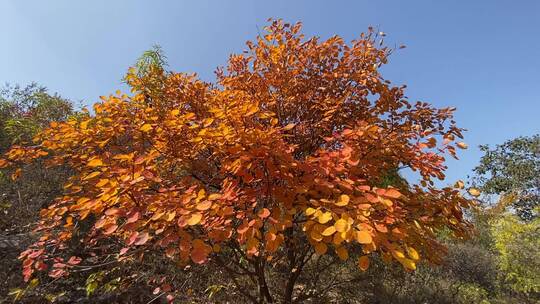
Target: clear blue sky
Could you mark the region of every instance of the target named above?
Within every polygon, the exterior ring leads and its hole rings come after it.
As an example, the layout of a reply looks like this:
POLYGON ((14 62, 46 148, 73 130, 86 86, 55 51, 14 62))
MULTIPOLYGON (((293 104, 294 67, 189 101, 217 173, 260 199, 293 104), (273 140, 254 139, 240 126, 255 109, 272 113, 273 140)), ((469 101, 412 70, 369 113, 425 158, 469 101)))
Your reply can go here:
POLYGON ((171 70, 198 73, 204 80, 212 80, 215 68, 225 63, 229 53, 243 50, 245 41, 254 37, 269 17, 282 18, 290 22, 303 21, 305 34, 326 37, 337 34, 348 40, 355 38, 371 24, 389 34, 387 41, 392 44, 406 44, 407 48, 396 53, 384 71, 384 76, 395 83, 409 85, 408 96, 413 100, 429 101, 438 106, 457 106, 457 123, 469 130, 465 136, 470 149, 462 152, 460 162, 449 162, 448 183, 466 177, 478 161, 480 154, 477 148, 479 144, 496 144, 521 135, 540 133, 540 0, 505 1, 501 0, 423 1, 291 1, 194 1, 46 1, 2 0, 0 4, 0 82, 25 84, 35 81, 75 101, 91 104, 101 95, 107 95, 122 87, 121 79, 126 70, 142 52, 159 43, 167 53, 171 70))

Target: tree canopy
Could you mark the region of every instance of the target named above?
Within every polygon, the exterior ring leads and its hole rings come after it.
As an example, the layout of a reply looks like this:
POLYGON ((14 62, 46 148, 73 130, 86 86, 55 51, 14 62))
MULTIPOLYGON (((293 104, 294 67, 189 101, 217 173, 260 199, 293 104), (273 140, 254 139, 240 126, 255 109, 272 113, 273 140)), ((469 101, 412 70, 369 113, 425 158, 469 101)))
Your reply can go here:
MULTIPOLYGON (((150 251, 158 251, 182 264, 215 262, 234 278, 247 277, 247 281, 235 281, 246 298, 256 302, 290 301, 310 297, 309 291, 294 288, 304 266, 315 255, 335 255, 342 260, 354 258, 361 272, 369 268, 371 256, 378 254, 387 262, 396 261, 408 270, 414 270, 421 259, 438 264, 446 251, 436 234, 443 230, 458 238, 466 237, 471 226, 462 213, 473 203, 461 195, 463 183, 441 188, 435 186, 434 179, 445 179, 445 157, 455 156, 456 147, 463 148, 462 131, 453 120, 453 108, 436 108, 425 102, 410 102, 405 96, 405 86, 394 86, 380 75, 379 70, 393 50, 378 44, 382 36, 370 30, 348 45, 338 35, 325 40, 315 37, 307 39, 300 33, 301 25, 272 21, 265 35, 247 43, 247 52, 230 56, 227 67, 218 69, 216 83, 205 83, 193 75, 165 71, 162 64, 145 65, 145 73, 132 68, 125 78, 132 91, 130 95, 118 92, 95 104, 93 110, 63 122, 53 122, 35 137, 32 145, 13 146, 0 161, 0 167, 16 167, 43 157, 49 166, 69 166, 74 172, 64 186, 64 193, 42 212, 39 225, 40 239, 21 255, 26 281, 37 271, 47 270, 52 277, 61 277, 98 256, 111 256, 120 261, 140 257, 150 251), (409 168, 419 173, 422 179, 417 183, 388 183, 389 173, 401 168, 409 168), (84 250, 77 255, 64 255, 76 239, 80 239, 84 250), (283 284, 279 288, 268 281, 269 272, 277 272, 283 284), (121 241, 122 247, 115 251, 109 240, 121 241)), ((18 169, 13 175, 14 179, 23 173, 18 169)))

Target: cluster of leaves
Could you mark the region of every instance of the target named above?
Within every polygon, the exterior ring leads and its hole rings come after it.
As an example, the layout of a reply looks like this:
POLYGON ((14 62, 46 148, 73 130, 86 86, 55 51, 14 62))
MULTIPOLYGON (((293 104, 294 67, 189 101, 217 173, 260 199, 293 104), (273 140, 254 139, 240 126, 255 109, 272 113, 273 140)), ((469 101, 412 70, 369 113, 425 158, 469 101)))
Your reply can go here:
MULTIPOLYGON (((156 250, 184 265, 214 262, 235 277, 247 276, 258 289, 256 295, 235 280, 247 300, 272 302, 279 295, 285 302, 310 296, 295 288, 296 280, 314 255, 330 255, 346 261, 353 254, 359 269, 366 271, 370 264, 370 256, 377 253, 387 262, 396 261, 406 269, 414 270, 420 258, 439 264, 446 249, 437 239, 437 232, 445 229, 457 237, 465 237, 471 228, 461 212, 472 203, 461 195, 462 182, 453 187, 436 188, 433 179, 444 179, 445 155, 455 156, 456 147, 465 148, 465 144, 455 141, 463 135, 452 119, 454 108, 437 109, 424 102, 411 103, 404 97, 404 87, 395 87, 381 77, 378 68, 385 63, 392 50, 378 45, 379 36, 371 30, 348 46, 340 37, 304 39, 299 26, 273 21, 266 29, 268 34, 248 44, 248 52, 231 56, 227 68, 217 70, 217 84, 204 83, 192 75, 164 71, 161 64, 144 65, 144 74, 133 68, 126 77, 133 95, 117 93, 94 105, 94 115, 87 113, 62 122, 53 122, 35 137, 33 146, 13 146, 0 161, 0 167, 16 167, 44 158, 48 166, 69 166, 74 173, 64 185, 64 193, 41 213, 39 241, 21 254, 26 281, 38 270, 48 270, 51 277, 61 277, 97 256, 106 254, 120 261, 127 261, 156 250), (406 167, 418 172, 422 178, 418 184, 389 185, 387 173, 406 167), (270 269, 284 269, 284 287, 270 290, 266 275, 270 269), (61 250, 69 247, 74 236, 81 239, 84 252, 81 256, 64 257, 61 250), (114 253, 106 245, 107 240, 119 240, 124 246, 114 253)), ((21 174, 18 169, 12 176, 15 180, 21 174)))

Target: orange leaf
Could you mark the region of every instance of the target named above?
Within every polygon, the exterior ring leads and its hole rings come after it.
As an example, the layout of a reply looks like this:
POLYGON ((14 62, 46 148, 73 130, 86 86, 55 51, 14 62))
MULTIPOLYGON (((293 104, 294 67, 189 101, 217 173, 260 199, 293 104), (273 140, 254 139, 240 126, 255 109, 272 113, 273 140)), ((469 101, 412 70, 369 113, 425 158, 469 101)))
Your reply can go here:
POLYGON ((384 195, 387 197, 393 198, 396 199, 400 197, 401 197, 401 193, 397 190, 393 188, 387 188, 384 195))
POLYGON ((196 209, 200 211, 204 211, 210 209, 212 205, 212 202, 208 200, 204 201, 203 201, 197 204, 196 209))
POLYGON ((356 237, 357 241, 361 244, 368 244, 372 243, 372 238, 370 234, 366 231, 365 230, 361 230, 356 232, 356 237))
POLYGON ((336 253, 340 259, 344 261, 348 259, 348 252, 346 248, 342 246, 335 249, 336 253))
POLYGON ((116 224, 112 223, 109 224, 103 227, 103 232, 105 235, 109 235, 115 232, 118 227, 116 224))
POLYGON ((468 147, 469 146, 465 143, 463 142, 459 142, 455 145, 458 145, 456 146, 462 149, 467 149, 468 147))
POLYGON ((0 158, 0 168, 4 168, 8 166, 6 165, 10 164, 5 160, 0 158))
POLYGON ((317 242, 314 247, 315 251, 318 255, 322 255, 326 253, 328 248, 326 244, 321 242, 317 242))
POLYGON ((19 168, 17 169, 16 169, 14 173, 11 175, 11 179, 14 181, 18 179, 21 175, 22 174, 22 170, 19 168))
POLYGON ((292 129, 297 125, 293 123, 291 123, 282 128, 283 131, 287 131, 292 129))
POLYGON ((270 211, 266 208, 264 208, 259 211, 258 216, 262 219, 264 219, 268 217, 269 215, 270 217, 270 211))
POLYGON ((369 267, 370 262, 368 256, 361 256, 358 261, 358 265, 361 271, 366 271, 369 267))

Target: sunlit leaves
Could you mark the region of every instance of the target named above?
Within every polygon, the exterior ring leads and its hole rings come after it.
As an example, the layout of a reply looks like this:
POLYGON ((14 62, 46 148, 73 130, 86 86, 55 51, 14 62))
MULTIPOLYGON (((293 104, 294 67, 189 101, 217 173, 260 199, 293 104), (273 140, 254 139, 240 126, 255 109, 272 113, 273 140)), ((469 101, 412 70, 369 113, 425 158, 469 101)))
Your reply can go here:
POLYGON ((305 210, 305 214, 308 216, 310 216, 316 213, 317 210, 313 208, 310 207, 305 210))
POLYGON ((208 201, 203 201, 197 204, 196 209, 200 211, 204 211, 210 209, 211 205, 212 207, 212 202, 207 200, 208 201))
POLYGON ((372 238, 370 234, 366 231, 362 230, 356 232, 356 240, 361 244, 368 244, 372 243, 372 238))
POLYGON ((339 198, 336 203, 337 206, 344 206, 348 205, 348 204, 350 200, 349 196, 345 194, 341 194, 339 198))
POLYGON ((95 158, 91 160, 87 163, 87 166, 91 167, 95 167, 102 166, 103 164, 102 160, 98 158, 95 158))
POLYGON ((480 193, 479 189, 473 187, 468 189, 468 193, 472 196, 476 197, 480 196, 481 193, 480 193))
POLYGON ((150 124, 145 124, 140 127, 140 131, 145 132, 150 132, 148 131, 152 130, 152 125, 150 124))
POLYGON ((345 232, 349 229, 347 221, 343 219, 338 219, 334 224, 335 230, 338 232, 345 232))
POLYGON ((332 235, 336 232, 336 228, 333 226, 328 226, 330 227, 326 227, 321 233, 322 236, 330 236, 332 235))
POLYGON ((293 129, 295 126, 295 124, 291 124, 293 123, 289 124, 282 128, 283 131, 287 131, 293 129))
POLYGON ((332 213, 330 212, 322 212, 317 218, 319 223, 321 224, 325 224, 332 220, 332 213))
POLYGON ((426 103, 406 101, 404 89, 383 81, 376 68, 387 61, 389 49, 376 47, 371 36, 364 36, 349 46, 339 37, 304 43, 297 25, 292 29, 276 21, 269 30, 269 41, 262 39, 250 44, 247 54, 232 56, 226 69, 219 70, 217 84, 206 83, 191 75, 156 70, 142 76, 131 71, 126 78, 134 94, 109 96, 94 106, 95 114, 82 120, 54 124, 37 136, 35 148, 15 147, 0 159, 0 167, 23 164, 46 156, 51 165, 71 167, 75 175, 65 184, 64 194, 43 211, 40 227, 49 240, 61 239, 61 243, 42 242, 21 258, 27 263, 27 278, 32 274, 36 260, 47 260, 45 248, 59 248, 65 244, 80 221, 90 221, 89 242, 107 238, 120 239, 126 247, 120 256, 128 256, 135 245, 140 252, 159 249, 165 255, 182 263, 202 264, 222 255, 232 263, 253 259, 272 260, 285 256, 287 250, 334 255, 343 260, 357 257, 359 270, 369 269, 369 254, 377 252, 411 270, 422 257, 437 262, 443 252, 435 237, 437 231, 447 229, 459 236, 465 236, 470 228, 461 211, 470 204, 454 187, 437 189, 433 179, 444 179, 444 153, 456 154, 454 140, 463 136, 452 120, 453 109, 437 109, 426 103), (418 172, 421 178, 418 184, 407 183, 397 172, 402 165, 418 172))
POLYGON ((202 214, 200 213, 193 213, 189 219, 188 218, 187 224, 191 226, 196 225, 200 222, 202 218, 202 214))
POLYGON ((420 259, 420 257, 418 253, 415 249, 411 247, 407 247, 406 249, 409 256, 412 260, 416 260, 415 261, 420 259))
POLYGON ((462 149, 467 149, 468 147, 469 146, 465 143, 463 142, 459 142, 455 145, 458 147, 462 149))

